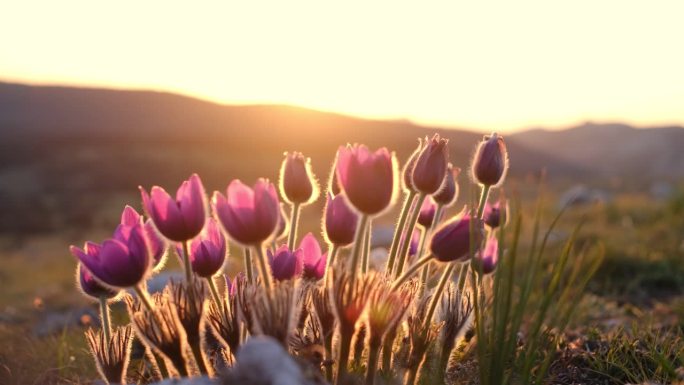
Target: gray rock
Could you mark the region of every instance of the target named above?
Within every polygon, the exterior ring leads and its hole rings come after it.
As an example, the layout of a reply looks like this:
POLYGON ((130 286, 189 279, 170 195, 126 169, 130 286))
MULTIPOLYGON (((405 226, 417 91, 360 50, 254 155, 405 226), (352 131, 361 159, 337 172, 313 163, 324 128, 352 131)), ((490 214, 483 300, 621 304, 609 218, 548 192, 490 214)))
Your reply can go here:
POLYGON ((303 385, 309 383, 299 365, 274 338, 263 336, 257 336, 249 339, 239 349, 236 355, 236 365, 226 376, 224 384, 257 385, 303 385))
POLYGON ((177 379, 177 378, 163 380, 163 381, 152 384, 153 385, 217 385, 221 383, 218 380, 209 378, 205 376, 200 377, 184 378, 177 379))

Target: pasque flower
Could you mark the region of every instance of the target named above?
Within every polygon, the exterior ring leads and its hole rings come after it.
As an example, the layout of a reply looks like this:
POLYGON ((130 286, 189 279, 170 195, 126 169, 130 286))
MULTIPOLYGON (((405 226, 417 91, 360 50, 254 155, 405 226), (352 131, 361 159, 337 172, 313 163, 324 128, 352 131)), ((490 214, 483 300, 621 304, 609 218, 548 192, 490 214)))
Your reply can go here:
POLYGON ((418 220, 418 224, 422 226, 423 228, 428 229, 432 225, 437 208, 437 203, 431 198, 433 197, 429 197, 424 200, 419 213, 418 220))
POLYGON ((337 154, 336 175, 347 199, 355 209, 366 215, 377 215, 386 209, 392 201, 395 193, 395 161, 393 155, 384 147, 372 152, 364 145, 356 144, 352 146, 340 147, 337 154))
POLYGON ((418 138, 418 147, 412 153, 407 160, 402 171, 402 176, 404 188, 409 191, 416 191, 416 188, 413 182, 413 171, 418 157, 421 153, 423 148, 423 144, 422 139, 418 138))
MULTIPOLYGON (((164 258, 166 254, 167 244, 166 240, 160 236, 151 220, 149 218, 144 222, 145 232, 153 261, 153 269, 160 269, 164 263, 164 258)), ((128 226, 133 226, 142 221, 142 217, 135 209, 128 205, 126 205, 121 216, 121 225, 128 226)))
POLYGON ((298 251, 301 251, 303 266, 303 277, 308 279, 319 280, 324 277, 327 264, 327 254, 323 254, 321 250, 320 245, 312 233, 307 233, 300 243, 298 251))
POLYGON ((71 253, 78 258, 83 265, 102 283, 115 288, 124 288, 136 286, 144 280, 150 272, 152 267, 152 261, 143 224, 138 223, 132 226, 122 225, 118 227, 112 239, 105 240, 101 245, 91 242, 86 242, 84 250, 74 246, 70 246, 71 253))
POLYGON ((328 241, 333 244, 339 246, 347 246, 353 242, 358 222, 358 215, 349 205, 344 196, 340 195, 334 196, 328 192, 324 220, 324 233, 328 241))
POLYGON ((98 299, 103 297, 109 299, 116 297, 119 293, 119 290, 114 290, 99 283, 94 277, 90 271, 80 263, 77 265, 77 271, 76 273, 78 286, 85 295, 98 299))
POLYGON ((214 218, 208 218, 205 226, 201 233, 190 242, 189 255, 192 269, 198 276, 206 278, 214 276, 223 266, 227 253, 227 246, 225 238, 214 218))
POLYGON ((425 194, 433 194, 439 189, 443 182, 448 162, 448 140, 443 138, 436 134, 431 140, 426 137, 425 142, 420 153, 417 157, 412 172, 412 181, 415 189, 425 194))
POLYGON ((447 221, 436 230, 430 242, 430 250, 435 258, 443 262, 460 261, 466 260, 470 257, 471 241, 473 242, 473 249, 477 250, 484 237, 484 229, 482 221, 464 211, 464 212, 447 221))
POLYGON ((505 143, 502 137, 495 133, 490 136, 485 136, 483 140, 479 143, 474 156, 472 164, 472 174, 476 181, 481 184, 487 186, 493 186, 501 184, 503 182, 508 166, 508 157, 505 143))
POLYGON ((193 174, 188 180, 184 181, 178 189, 174 200, 162 187, 154 186, 149 193, 143 188, 139 186, 145 210, 161 234, 172 241, 183 242, 193 238, 201 231, 204 225, 206 216, 206 197, 204 188, 198 174, 193 174))
POLYGON ((273 253, 269 248, 268 253, 268 257, 273 278, 279 281, 292 279, 300 276, 303 271, 303 265, 302 250, 300 249, 293 252, 286 245, 282 245, 273 253))
POLYGON ((484 210, 483 218, 486 225, 493 229, 495 229, 506 224, 508 207, 507 203, 498 200, 495 204, 486 203, 484 210))
POLYGON ((318 195, 318 188, 317 183, 311 169, 310 159, 304 157, 302 153, 298 152, 286 153, 280 172, 280 181, 279 185, 282 196, 290 203, 295 204, 305 204, 314 201, 318 195))
POLYGON ((267 180, 260 178, 255 184, 253 188, 248 187, 239 180, 233 180, 228 186, 226 196, 215 191, 212 200, 212 206, 217 218, 223 226, 230 237, 240 244, 253 246, 258 245, 272 237, 277 229, 280 212, 279 201, 274 185, 267 180))
POLYGON ((485 246, 473 259, 474 267, 475 271, 481 270, 483 274, 488 274, 492 273, 495 269, 498 262, 498 238, 494 235, 490 235, 487 240, 485 246))
POLYGON ((459 186, 456 180, 462 169, 454 166, 449 162, 444 180, 440 188, 432 197, 435 201, 437 203, 445 207, 451 206, 457 200, 459 192, 459 186))

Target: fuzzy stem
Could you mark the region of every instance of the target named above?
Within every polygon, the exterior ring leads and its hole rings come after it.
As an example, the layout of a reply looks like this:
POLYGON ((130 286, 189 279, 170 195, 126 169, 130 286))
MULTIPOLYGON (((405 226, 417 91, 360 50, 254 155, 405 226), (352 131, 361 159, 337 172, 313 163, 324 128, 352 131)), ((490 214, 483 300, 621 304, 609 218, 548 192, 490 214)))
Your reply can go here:
POLYGON ((262 281, 270 298, 273 285, 272 278, 270 269, 263 250, 263 245, 260 244, 254 247, 257 255, 257 265, 260 271, 259 272, 262 281))
POLYGON ((413 366, 409 368, 408 367, 405 377, 404 381, 404 385, 414 385, 416 381, 419 366, 413 366))
POLYGON ((245 247, 244 250, 244 268, 245 268, 248 281, 250 284, 254 284, 254 276, 253 265, 251 255, 251 251, 249 247, 245 247))
POLYGON ((486 202, 487 202, 491 186, 487 185, 483 185, 477 213, 477 218, 482 219, 486 202))
POLYGON ((397 225, 395 229, 393 238, 388 258, 386 269, 385 271, 388 276, 392 274, 393 269, 396 256, 398 251, 399 243, 401 239, 407 218, 413 201, 417 193, 411 190, 406 195, 406 199, 402 208, 397 225))
POLYGON ((350 287, 354 287, 357 274, 358 270, 359 260, 363 243, 362 238, 369 220, 368 215, 362 214, 357 227, 355 236, 354 241, 351 258, 350 275, 350 287))
POLYGON ((428 255, 421 258, 417 261, 411 266, 399 277, 395 280, 391 288, 393 291, 397 289, 410 278, 417 271, 425 264, 432 260, 432 255, 428 255))
POLYGON ((224 301, 221 300, 221 296, 220 295, 213 277, 207 277, 206 279, 208 283, 213 299, 216 304, 222 312, 225 312, 226 310, 224 306, 224 301))
MULTIPOLYGON (((324 341, 325 357, 327 362, 333 362, 333 333, 331 333, 324 337, 324 341)), ((332 383, 333 377, 333 365, 331 364, 326 366, 326 374, 325 372, 326 380, 330 383, 332 383)))
POLYGON ((289 250, 294 251, 294 248, 296 240, 296 236, 298 228, 298 221, 300 213, 300 207, 301 207, 299 203, 293 203, 292 206, 290 222, 290 231, 288 235, 288 246, 289 250))
POLYGON ((455 346, 455 340, 451 340, 449 341, 443 341, 442 348, 440 352, 440 356, 438 362, 437 373, 440 383, 444 384, 444 379, 451 354, 455 346))
POLYGON ((187 365, 187 360, 183 357, 173 360, 172 359, 172 363, 181 378, 185 377, 189 377, 189 373, 187 365))
POLYGON ((195 360, 198 368, 201 374, 211 377, 213 376, 213 368, 207 364, 206 358, 202 350, 201 345, 201 340, 195 344, 191 344, 191 350, 195 360))
POLYGON ((363 254, 362 261, 361 265, 362 273, 367 273, 369 269, 369 263, 371 244, 371 236, 372 220, 369 218, 364 235, 363 244, 363 254))
MULTIPOLYGON (((429 276, 430 266, 428 262, 422 269, 418 289, 418 294, 417 298, 422 298, 426 290, 427 281, 429 276)), ((429 231, 428 229, 422 229, 421 233, 418 250, 416 255, 421 258, 423 254, 427 236, 429 231)))
POLYGON ((155 307, 150 296, 148 292, 139 285, 134 287, 134 289, 140 300, 146 308, 148 310, 152 313, 155 314, 155 307))
POLYGON ((165 363, 164 358, 147 346, 145 346, 145 355, 152 369, 153 374, 152 375, 155 381, 160 381, 166 378, 170 378, 170 374, 167 368, 165 363))
POLYGON ((441 297, 442 293, 453 273, 456 264, 453 262, 447 266, 443 273, 430 301, 429 305, 424 321, 424 327, 429 327, 441 297))
POLYGON ((347 375, 347 369, 351 345, 352 333, 347 333, 340 331, 339 349, 338 351, 339 353, 337 359, 337 373, 335 381, 335 385, 340 385, 346 383, 345 378, 347 375))
POLYGON ((385 336, 382 349, 382 368, 386 373, 390 373, 391 369, 391 365, 393 352, 393 346, 397 335, 396 330, 391 331, 393 332, 388 332, 385 336))
POLYGON ((326 262, 326 268, 324 274, 323 282, 324 286, 327 285, 328 275, 329 277, 329 271, 334 268, 335 259, 337 255, 339 250, 339 246, 335 244, 330 244, 328 254, 326 262))
POLYGON ((365 385, 373 385, 374 383, 377 370, 377 365, 378 363, 381 344, 380 340, 375 338, 371 338, 369 345, 369 351, 367 365, 365 381, 365 385))
POLYGON ((105 337, 105 341, 106 347, 104 347, 108 349, 109 342, 111 341, 111 329, 110 310, 107 301, 107 299, 104 295, 99 297, 100 310, 102 329, 105 337))
POLYGON ((183 262, 185 273, 185 278, 187 283, 191 282, 193 278, 193 274, 192 267, 190 262, 189 253, 189 244, 190 240, 182 242, 183 252, 183 262))
POLYGON ((409 246, 412 238, 414 228, 415 228, 420 212, 421 207, 427 195, 421 192, 416 198, 416 202, 410 214, 404 234, 404 237, 399 248, 398 259, 394 276, 398 277, 402 274, 408 253, 409 246))

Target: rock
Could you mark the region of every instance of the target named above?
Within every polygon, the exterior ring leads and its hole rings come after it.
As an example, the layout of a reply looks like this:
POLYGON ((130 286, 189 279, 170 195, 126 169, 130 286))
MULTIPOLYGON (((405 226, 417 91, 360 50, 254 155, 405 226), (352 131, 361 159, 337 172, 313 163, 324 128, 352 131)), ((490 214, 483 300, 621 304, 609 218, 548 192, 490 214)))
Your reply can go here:
POLYGON ((155 275, 147 281, 147 289, 151 294, 155 293, 160 292, 164 289, 170 280, 178 281, 182 281, 184 278, 182 272, 176 271, 164 271, 155 275))
POLYGON ((183 378, 177 379, 179 378, 167 379, 150 385, 218 385, 221 383, 215 379, 211 379, 205 376, 201 377, 183 378))
POLYGON ((73 327, 80 327, 93 325, 97 327, 100 323, 98 312, 89 306, 62 312, 45 312, 37 323, 33 326, 33 334, 39 337, 42 337, 61 332, 65 329, 73 327))

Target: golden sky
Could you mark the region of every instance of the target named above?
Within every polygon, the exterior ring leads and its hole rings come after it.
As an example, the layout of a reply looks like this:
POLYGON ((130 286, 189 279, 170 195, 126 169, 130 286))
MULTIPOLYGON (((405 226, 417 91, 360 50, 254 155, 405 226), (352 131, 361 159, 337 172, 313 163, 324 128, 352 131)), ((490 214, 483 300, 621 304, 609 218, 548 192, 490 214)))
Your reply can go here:
POLYGON ((428 124, 508 131, 539 125, 561 127, 585 120, 620 121, 641 125, 684 124, 684 0, 632 0, 382 1, 224 1, 38 1, 21 0, 0 4, 0 79, 34 83, 67 84, 166 90, 231 104, 284 103, 375 118, 404 118, 428 124))

